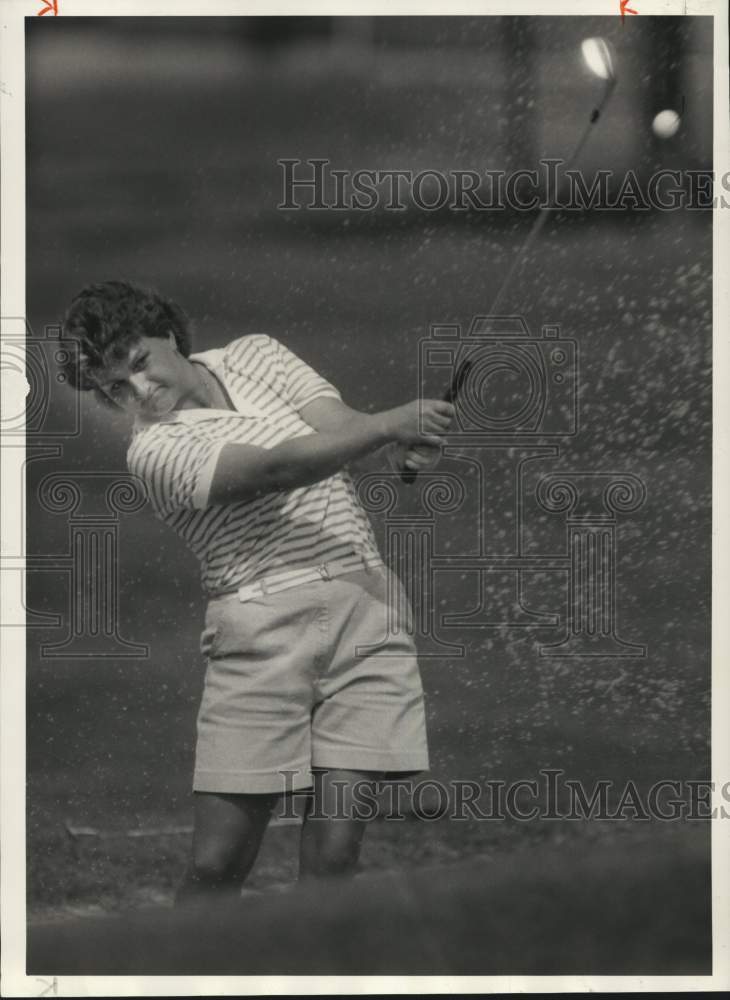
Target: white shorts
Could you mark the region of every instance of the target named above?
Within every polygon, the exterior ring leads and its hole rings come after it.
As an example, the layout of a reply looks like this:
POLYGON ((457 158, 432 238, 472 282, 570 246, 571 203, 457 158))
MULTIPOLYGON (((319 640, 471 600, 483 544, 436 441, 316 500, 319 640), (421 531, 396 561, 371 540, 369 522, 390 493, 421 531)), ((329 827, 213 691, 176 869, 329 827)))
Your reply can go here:
POLYGON ((383 565, 241 601, 235 592, 210 600, 200 644, 208 663, 198 722, 194 790, 223 793, 271 793, 304 788, 312 784, 312 767, 389 772, 418 772, 429 767, 423 695, 415 645, 407 627, 413 615, 403 587, 396 575, 383 565))

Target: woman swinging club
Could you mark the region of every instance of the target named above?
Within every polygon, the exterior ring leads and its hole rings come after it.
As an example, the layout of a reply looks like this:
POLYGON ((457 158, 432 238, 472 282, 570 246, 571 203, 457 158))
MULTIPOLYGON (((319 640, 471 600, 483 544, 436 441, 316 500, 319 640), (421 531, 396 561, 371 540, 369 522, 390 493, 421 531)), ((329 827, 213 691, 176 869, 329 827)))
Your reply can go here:
POLYGON ((389 605, 405 606, 403 587, 381 559, 367 515, 359 502, 346 464, 394 441, 398 468, 416 470, 434 463, 455 412, 450 402, 423 399, 370 415, 348 408, 336 389, 274 338, 259 334, 244 335, 223 347, 191 355, 190 327, 180 307, 154 293, 123 282, 112 281, 84 288, 73 300, 64 319, 64 336, 77 342, 78 354, 67 362, 65 374, 72 385, 129 414, 134 422, 127 458, 130 471, 144 481, 154 513, 175 530, 199 559, 207 605, 201 644, 208 665, 198 718, 194 779, 193 857, 178 893, 178 902, 240 889, 254 862, 275 804, 284 791, 311 790, 300 843, 300 877, 352 874, 359 856, 366 822, 353 806, 354 785, 414 774, 428 767, 423 695, 415 648, 406 628, 393 630, 383 655, 367 655, 367 649, 388 636, 389 605))

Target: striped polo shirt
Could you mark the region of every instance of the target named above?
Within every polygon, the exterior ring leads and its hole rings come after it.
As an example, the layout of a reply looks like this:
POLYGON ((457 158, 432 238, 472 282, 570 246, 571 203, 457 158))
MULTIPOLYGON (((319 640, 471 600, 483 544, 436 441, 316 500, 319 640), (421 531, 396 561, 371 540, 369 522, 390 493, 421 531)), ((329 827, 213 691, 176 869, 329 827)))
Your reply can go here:
POLYGON ((191 360, 203 362, 224 386, 237 410, 181 409, 154 423, 136 422, 127 455, 129 471, 144 480, 154 514, 177 532, 201 562, 202 587, 210 597, 226 593, 273 573, 279 581, 294 580, 303 568, 354 554, 380 558, 369 518, 359 502, 351 476, 346 469, 315 484, 224 505, 209 505, 208 496, 218 456, 225 444, 235 442, 269 449, 288 439, 316 433, 300 416, 300 409, 317 397, 342 398, 336 389, 278 341, 266 335, 254 334, 235 339, 225 347, 191 355, 191 360))

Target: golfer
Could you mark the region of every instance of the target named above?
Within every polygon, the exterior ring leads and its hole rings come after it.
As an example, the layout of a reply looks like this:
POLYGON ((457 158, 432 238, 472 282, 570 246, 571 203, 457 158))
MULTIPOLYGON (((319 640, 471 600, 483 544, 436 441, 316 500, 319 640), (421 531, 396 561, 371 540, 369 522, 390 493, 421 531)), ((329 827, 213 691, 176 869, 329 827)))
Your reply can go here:
POLYGON ((129 470, 144 481, 154 513, 176 531, 199 559, 207 606, 200 646, 208 664, 198 717, 194 781, 193 857, 178 894, 178 901, 240 889, 254 862, 276 802, 286 792, 311 789, 301 835, 300 877, 352 874, 359 857, 366 822, 353 806, 356 785, 418 773, 429 766, 422 689, 415 649, 404 622, 393 630, 391 614, 411 614, 401 583, 383 563, 367 516, 358 499, 346 464, 393 442, 399 468, 419 469, 434 462, 454 414, 451 403, 423 399, 371 415, 348 408, 337 390, 284 346, 263 333, 243 336, 223 347, 191 355, 189 322, 177 304, 128 283, 112 281, 84 288, 71 303, 64 321, 64 336, 78 343, 78 354, 66 363, 65 374, 75 389, 93 391, 100 401, 125 411, 135 419, 127 455, 129 470), (376 655, 366 649, 385 642, 376 655))

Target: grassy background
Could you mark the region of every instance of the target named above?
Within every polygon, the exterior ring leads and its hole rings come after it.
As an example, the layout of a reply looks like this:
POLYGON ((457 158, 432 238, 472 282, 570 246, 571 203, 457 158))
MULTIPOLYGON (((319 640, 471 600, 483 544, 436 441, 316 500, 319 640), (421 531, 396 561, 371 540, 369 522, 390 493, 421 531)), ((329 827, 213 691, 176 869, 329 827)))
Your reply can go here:
MULTIPOLYGON (((149 284, 180 300, 195 320, 199 350, 257 330, 278 337, 337 385, 350 405, 372 410, 397 404, 418 392, 418 343, 433 322, 462 323, 486 311, 531 220, 503 213, 428 216, 417 212, 368 216, 276 212, 281 183, 276 158, 327 156, 338 167, 478 168, 509 163, 509 123, 519 125, 519 89, 508 90, 498 63, 457 51, 432 56, 385 47, 366 58, 306 46, 268 57, 202 36, 185 44, 87 32, 59 23, 53 41, 42 24, 29 28, 28 315, 36 333, 57 320, 72 293, 89 281, 119 276, 149 284)), ((548 226, 512 293, 510 308, 523 314, 534 333, 549 322, 580 343, 580 433, 534 472, 573 469, 634 472, 648 488, 645 506, 618 522, 619 635, 648 646, 644 660, 546 660, 537 647, 556 638, 554 630, 482 629, 465 634, 466 657, 423 661, 434 777, 444 781, 535 778, 540 768, 561 767, 574 779, 638 783, 707 776, 709 764, 709 670, 712 249, 709 212, 558 217, 548 226)), ((54 660, 41 655, 40 644, 61 640, 64 629, 30 629, 28 649, 28 863, 30 912, 39 916, 168 902, 190 846, 185 837, 70 842, 63 821, 110 831, 189 823, 194 720, 204 674, 197 646, 204 611, 194 562, 147 510, 120 520, 120 634, 151 649, 145 660, 54 660)), ((552 846, 568 877, 573 843, 629 837, 632 824, 409 823, 375 823, 363 851, 362 868, 373 871, 530 851, 540 841, 552 846)), ((62 460, 37 462, 29 469, 28 546, 32 553, 65 552, 68 524, 36 503, 39 479, 50 472, 123 471, 126 427, 83 401, 81 435, 65 442, 62 460)), ((698 148, 689 141, 660 148, 638 132, 628 96, 641 80, 640 35, 621 41, 627 68, 601 149, 627 135, 643 166, 697 162, 698 148)), ((504 552, 512 537, 510 476, 521 453, 484 453, 491 507, 485 514, 489 551, 504 552)), ((295 827, 272 829, 250 883, 262 887, 294 877, 295 827)), ((546 105, 540 128, 582 120, 587 100, 565 71, 558 81, 563 103, 546 105)), ((61 574, 30 576, 28 604, 36 610, 63 611, 67 588, 61 574)), ((454 555, 473 551, 475 524, 467 511, 438 525, 438 544, 454 555)), ((449 572, 434 596, 443 612, 474 606, 474 578, 449 572)), ((529 608, 557 612, 564 598, 559 573, 526 579, 529 608)), ((556 552, 562 536, 562 520, 538 519, 533 510, 529 528, 532 551, 556 552)), ((683 827, 651 824, 651 836, 675 845, 699 835, 683 827)), ((50 418, 61 419, 71 404, 55 387, 50 418)), ((503 599, 506 582, 496 577, 491 596, 503 599)))

